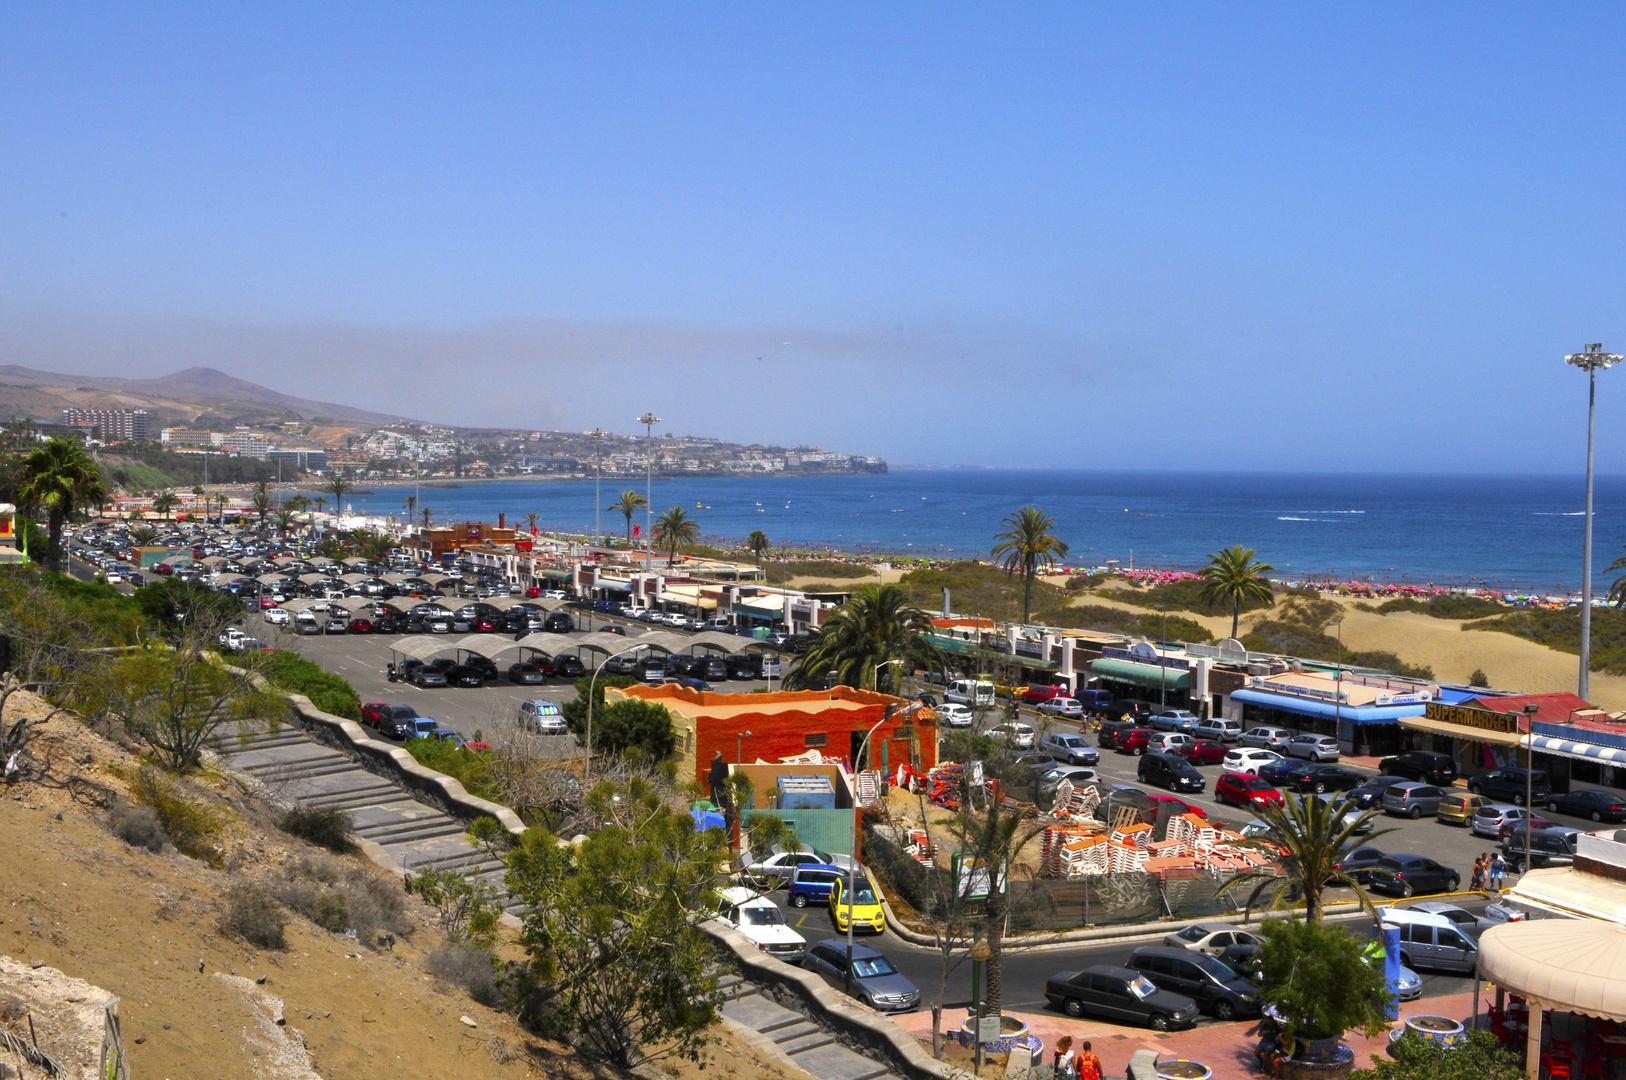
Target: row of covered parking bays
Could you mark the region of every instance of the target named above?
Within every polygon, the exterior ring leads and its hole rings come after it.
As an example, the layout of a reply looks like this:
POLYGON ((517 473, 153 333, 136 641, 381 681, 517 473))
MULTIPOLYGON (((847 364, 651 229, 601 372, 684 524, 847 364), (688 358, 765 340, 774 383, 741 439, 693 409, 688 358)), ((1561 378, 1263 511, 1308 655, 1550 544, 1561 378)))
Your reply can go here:
POLYGON ((573 635, 537 631, 516 637, 489 633, 476 633, 453 640, 434 637, 407 637, 396 641, 389 647, 397 667, 405 660, 427 661, 446 654, 459 658, 478 656, 494 661, 511 653, 518 661, 537 654, 551 659, 564 655, 577 655, 588 670, 599 670, 608 659, 621 654, 655 653, 673 655, 702 651, 722 656, 750 653, 778 652, 772 645, 730 634, 709 632, 687 635, 661 631, 633 634, 603 632, 573 635))

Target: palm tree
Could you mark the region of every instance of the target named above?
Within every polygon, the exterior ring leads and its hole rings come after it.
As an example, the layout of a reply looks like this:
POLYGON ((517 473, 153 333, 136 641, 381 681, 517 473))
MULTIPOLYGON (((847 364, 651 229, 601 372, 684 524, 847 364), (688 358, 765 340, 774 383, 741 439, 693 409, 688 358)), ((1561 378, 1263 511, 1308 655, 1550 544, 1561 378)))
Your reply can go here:
POLYGON ((1388 829, 1357 837, 1357 831, 1369 825, 1379 812, 1376 808, 1360 811, 1341 796, 1328 797, 1289 794, 1281 806, 1262 804, 1255 812, 1269 828, 1269 834, 1250 844, 1282 855, 1278 866, 1243 873, 1220 887, 1219 894, 1252 886, 1245 911, 1250 915, 1256 903, 1268 895, 1270 907, 1276 907, 1302 893, 1309 922, 1321 920, 1324 891, 1335 886, 1349 887, 1365 911, 1377 916, 1371 900, 1360 883, 1341 867, 1352 851, 1396 830, 1388 829))
POLYGON ((205 523, 209 523, 209 498, 204 488, 200 485, 194 485, 191 490, 194 497, 202 504, 204 509, 205 523))
POLYGON ((327 500, 325 496, 317 496, 314 500, 314 504, 318 513, 324 512, 327 504, 327 500))
POLYGON ((156 496, 152 503, 152 508, 163 515, 164 520, 168 521, 170 513, 179 503, 178 497, 172 491, 165 491, 156 496))
POLYGON ((423 526, 427 529, 430 525, 434 511, 430 508, 426 507, 422 507, 419 511, 423 522, 423 526))
MULTIPOLYGON (((1606 598, 1618 607, 1626 600, 1626 574, 1612 582, 1606 598)), ((1613 561, 1605 570, 1605 574, 1626 569, 1626 556, 1622 556, 1613 561)))
POLYGON ((528 530, 534 535, 536 531, 540 518, 539 512, 527 512, 524 517, 528 530))
POLYGON ((286 536, 296 516, 297 512, 290 499, 277 508, 272 515, 280 534, 286 536))
POLYGON ((353 485, 350 479, 349 471, 345 469, 336 472, 328 478, 322 489, 332 494, 336 514, 341 510, 344 495, 353 490, 353 485))
POLYGON ((1040 566, 1048 567, 1067 555, 1069 547, 1053 534, 1055 520, 1031 504, 1003 519, 1006 530, 995 535, 997 542, 990 554, 997 560, 1002 560, 1006 570, 1011 573, 1021 572, 1024 578, 1023 625, 1027 624, 1030 615, 1032 583, 1040 566))
MULTIPOLYGON (((217 509, 217 516, 222 523, 224 519, 224 511, 229 502, 229 497, 224 493, 220 493, 212 497, 217 509)), ((205 515, 207 520, 208 517, 206 501, 206 510, 205 515)))
POLYGON ((62 560, 61 535, 64 524, 79 509, 99 505, 107 500, 108 492, 97 466, 79 443, 56 436, 28 453, 19 471, 16 483, 16 497, 19 504, 47 514, 49 542, 45 561, 48 569, 60 573, 62 560))
POLYGON ((274 502, 269 483, 263 480, 254 485, 251 498, 251 505, 260 517, 260 526, 263 531, 267 517, 273 508, 274 502))
POLYGON ((626 546, 631 549, 631 539, 632 518, 635 513, 647 505, 647 501, 644 496, 634 490, 628 489, 623 492, 618 500, 606 509, 623 513, 626 520, 626 546))
POLYGON ((409 523, 416 517, 417 499, 417 495, 409 495, 405 498, 404 505, 406 512, 406 518, 409 523))
POLYGON ((912 604, 906 591, 897 584, 859 586, 845 605, 835 611, 815 635, 810 647, 784 681, 788 689, 821 687, 827 677, 834 676, 835 682, 850 687, 893 690, 904 675, 897 664, 881 669, 877 684, 877 667, 892 660, 902 661, 904 667, 942 668, 946 661, 941 651, 927 637, 934 629, 928 614, 912 604))
POLYGON ((1210 554, 1208 564, 1202 572, 1206 584, 1200 595, 1202 602, 1214 607, 1230 606, 1233 611, 1232 639, 1237 637, 1241 609, 1246 603, 1257 602, 1266 607, 1274 606, 1274 596, 1271 584, 1265 575, 1275 570, 1271 564, 1256 561, 1257 551, 1238 545, 1210 554))
POLYGON ((753 530, 746 539, 747 546, 755 555, 760 576, 762 569, 762 555, 771 546, 769 539, 763 530, 753 530))
POLYGON ((158 531, 150 526, 142 525, 131 529, 129 535, 131 542, 138 547, 151 546, 158 538, 158 531))
POLYGON ((669 552, 669 568, 675 564, 675 556, 680 547, 686 548, 696 542, 700 535, 698 523, 688 517, 685 510, 680 507, 672 507, 655 522, 655 535, 669 552))

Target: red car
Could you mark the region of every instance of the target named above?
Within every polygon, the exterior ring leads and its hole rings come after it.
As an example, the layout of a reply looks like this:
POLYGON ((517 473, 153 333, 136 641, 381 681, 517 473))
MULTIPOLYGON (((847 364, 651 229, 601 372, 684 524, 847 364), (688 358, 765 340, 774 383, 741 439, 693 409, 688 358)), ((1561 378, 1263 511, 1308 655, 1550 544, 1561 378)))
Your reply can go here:
POLYGON ((386 703, 378 702, 370 702, 361 705, 360 710, 361 721, 365 724, 377 728, 382 714, 391 707, 386 703))
POLYGON ((1177 751, 1184 758, 1196 765, 1216 764, 1222 762, 1229 752, 1229 748, 1223 743, 1212 740, 1201 740, 1183 747, 1177 751))
POLYGON ((1118 733, 1115 741, 1117 752, 1121 754, 1127 754, 1142 755, 1146 752, 1149 740, 1154 733, 1151 729, 1143 728, 1138 728, 1118 733))
POLYGON ((541 594, 540 588, 536 586, 530 586, 525 593, 526 598, 538 598, 541 594))
POLYGON ((1204 808, 1194 805, 1176 797, 1157 794, 1148 794, 1148 798, 1154 806, 1160 803, 1169 804, 1175 814, 1192 813, 1207 820, 1209 814, 1204 808))
POLYGON ((1219 777, 1214 788, 1215 801, 1246 807, 1269 805, 1283 806, 1285 800, 1281 792, 1267 781, 1259 777, 1236 773, 1226 773, 1219 777))
POLYGON ((371 621, 365 618, 355 618, 350 624, 350 631, 354 633, 369 633, 373 631, 373 625, 371 621))
POLYGON ((1071 695, 1071 689, 1065 685, 1049 686, 1042 686, 1034 685, 1026 688, 1022 695, 1022 699, 1031 704, 1037 704, 1058 697, 1071 695))
POLYGON ((274 595, 262 595, 259 600, 261 610, 275 608, 278 604, 278 598, 274 595))

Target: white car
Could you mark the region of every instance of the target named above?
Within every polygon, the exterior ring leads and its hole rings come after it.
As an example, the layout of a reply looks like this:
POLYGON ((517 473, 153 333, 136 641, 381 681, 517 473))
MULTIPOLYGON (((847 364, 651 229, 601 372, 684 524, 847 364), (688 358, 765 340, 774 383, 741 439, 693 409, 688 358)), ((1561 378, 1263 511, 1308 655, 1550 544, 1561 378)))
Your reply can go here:
POLYGON ((1038 712, 1067 719, 1080 719, 1083 714, 1083 706, 1077 699, 1066 697, 1055 697, 1042 702, 1036 707, 1038 712))
POLYGON ((1262 943, 1259 937, 1230 924, 1220 923, 1196 923, 1177 933, 1166 935, 1163 942, 1166 947, 1181 948, 1216 956, 1232 945, 1258 945, 1262 943))
POLYGON ((1019 749, 1032 749, 1034 742, 1034 730, 1029 724, 1011 721, 1001 724, 988 730, 988 734, 993 737, 1006 740, 1019 749))
POLYGON ((1283 755, 1271 750, 1251 748, 1243 748, 1229 751, 1221 763, 1223 771, 1257 776, 1262 766, 1284 760, 1283 755))
POLYGON ((263 618, 270 624, 280 626, 288 624, 291 618, 289 612, 280 608, 267 609, 263 614, 263 618))
POLYGON ((955 703, 946 703, 936 706, 934 710, 945 724, 952 727, 970 727, 974 721, 974 713, 967 705, 955 703))
POLYGON ((806 949, 806 940, 787 925, 782 913, 776 904, 749 889, 735 886, 718 890, 718 920, 738 931, 764 952, 788 963, 799 963, 806 949))
POLYGON ((1146 749, 1148 753, 1179 753, 1187 747, 1195 745, 1198 740, 1190 735, 1176 732, 1155 734, 1149 737, 1146 749))

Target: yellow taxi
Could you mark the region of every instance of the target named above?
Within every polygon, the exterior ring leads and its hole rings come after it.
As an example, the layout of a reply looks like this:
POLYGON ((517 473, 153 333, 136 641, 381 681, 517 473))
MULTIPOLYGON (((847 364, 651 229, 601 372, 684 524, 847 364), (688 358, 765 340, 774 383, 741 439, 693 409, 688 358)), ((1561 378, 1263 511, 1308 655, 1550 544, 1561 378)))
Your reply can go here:
MULTIPOLYGON (((878 934, 885 931, 885 918, 878 891, 866 873, 855 884, 852 894, 851 917, 855 931, 872 931, 878 934)), ((847 892, 848 878, 844 876, 836 879, 830 891, 829 902, 833 921, 838 931, 845 932, 848 928, 848 897, 847 892)))

